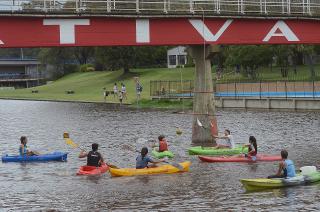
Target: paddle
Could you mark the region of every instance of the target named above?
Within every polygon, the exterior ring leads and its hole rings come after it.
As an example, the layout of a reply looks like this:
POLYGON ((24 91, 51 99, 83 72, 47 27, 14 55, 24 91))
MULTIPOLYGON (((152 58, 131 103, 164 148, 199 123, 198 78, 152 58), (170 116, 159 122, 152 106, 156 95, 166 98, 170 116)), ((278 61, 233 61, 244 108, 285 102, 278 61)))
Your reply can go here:
MULTIPOLYGON (((78 148, 83 151, 84 151, 86 150, 82 147, 78 145, 80 144, 75 143, 69 136, 69 133, 65 132, 63 133, 63 137, 67 145, 71 146, 73 148, 78 148)), ((120 169, 116 166, 108 163, 106 163, 109 167, 117 169, 120 169)))
POLYGON ((76 143, 69 137, 69 133, 65 132, 63 133, 63 137, 65 141, 65 143, 73 148, 79 148, 81 150, 85 151, 84 148, 81 147, 76 143))
POLYGON ((176 169, 177 167, 180 171, 184 171, 184 167, 180 164, 175 162, 172 162, 166 161, 169 159, 166 157, 163 159, 167 160, 162 162, 165 163, 166 163, 175 167, 176 169))
MULTIPOLYGON (((198 126, 203 127, 201 128, 207 129, 200 121, 197 117, 197 121, 196 121, 198 126)), ((210 121, 210 126, 213 127, 212 121, 211 123, 210 121)))

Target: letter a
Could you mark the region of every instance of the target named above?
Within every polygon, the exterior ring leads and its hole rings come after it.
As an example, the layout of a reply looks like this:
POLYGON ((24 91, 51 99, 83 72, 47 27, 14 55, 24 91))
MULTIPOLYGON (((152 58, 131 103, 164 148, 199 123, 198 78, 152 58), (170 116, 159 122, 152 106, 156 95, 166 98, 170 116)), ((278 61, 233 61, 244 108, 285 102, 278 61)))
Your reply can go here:
POLYGON ((276 36, 279 37, 284 37, 289 41, 299 41, 298 37, 297 37, 289 27, 284 21, 280 20, 281 21, 277 21, 277 22, 269 32, 265 38, 263 40, 264 42, 268 42, 271 38, 272 37, 276 36), (282 31, 280 32, 276 33, 278 32, 276 31, 282 31))

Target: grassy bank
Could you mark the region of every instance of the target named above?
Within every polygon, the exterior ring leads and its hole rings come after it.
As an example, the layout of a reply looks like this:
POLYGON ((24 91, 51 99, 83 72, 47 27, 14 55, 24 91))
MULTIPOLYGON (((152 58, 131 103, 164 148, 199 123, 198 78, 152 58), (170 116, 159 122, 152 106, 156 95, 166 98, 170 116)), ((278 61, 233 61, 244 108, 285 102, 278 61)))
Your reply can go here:
MULTIPOLYGON (((166 100, 158 101, 150 101, 150 80, 180 80, 181 72, 183 76, 183 80, 193 80, 194 76, 194 68, 190 68, 186 68, 168 69, 164 68, 150 69, 145 69, 133 70, 129 73, 125 74, 121 71, 116 71, 112 72, 108 71, 99 72, 73 73, 49 84, 37 87, 27 89, 7 90, 0 90, 0 98, 27 99, 35 100, 74 101, 97 102, 104 102, 103 93, 103 87, 112 92, 114 82, 117 82, 119 89, 121 81, 127 86, 128 98, 124 100, 125 103, 129 103, 135 106, 136 95, 134 77, 139 77, 143 86, 142 99, 140 102, 139 106, 143 108, 192 108, 192 101, 188 100, 184 100, 183 103, 176 101, 170 101, 166 100), (76 92, 73 94, 66 94, 67 89, 76 92), (31 90, 38 90, 38 93, 32 93, 31 90)), ((308 67, 302 66, 298 68, 297 75, 290 69, 288 78, 282 78, 279 68, 264 68, 259 70, 259 79, 266 80, 295 80, 299 81, 304 80, 310 80, 310 73, 308 67)), ((235 81, 252 81, 245 76, 233 74, 235 73, 231 70, 226 70, 221 82, 235 81)), ((107 98, 107 102, 118 103, 118 98, 112 95, 107 98)), ((320 80, 320 66, 316 66, 315 68, 317 80, 320 80)), ((215 78, 215 74, 213 71, 213 78, 215 78)))
MULTIPOLYGON (((165 101, 150 101, 150 80, 171 80, 180 79, 181 70, 183 71, 183 79, 188 80, 193 79, 193 68, 187 68, 183 69, 151 69, 134 70, 124 75, 122 71, 116 71, 112 72, 108 71, 99 72, 73 73, 49 84, 32 88, 11 90, 0 90, 0 98, 28 99, 33 100, 48 100, 71 101, 100 102, 104 102, 103 93, 103 88, 105 88, 109 91, 112 91, 114 83, 117 83, 119 88, 122 81, 126 86, 128 99, 124 99, 124 103, 130 103, 135 104, 136 97, 135 84, 133 77, 139 77, 140 81, 143 86, 141 97, 143 99, 140 103, 141 107, 161 107, 169 108, 176 107, 173 105, 180 105, 180 102, 172 103, 165 101), (72 90, 75 94, 66 94, 66 90, 72 90), (38 93, 32 93, 32 90, 38 90, 38 93)), ((111 95, 107 97, 107 102, 118 103, 118 98, 111 95)))

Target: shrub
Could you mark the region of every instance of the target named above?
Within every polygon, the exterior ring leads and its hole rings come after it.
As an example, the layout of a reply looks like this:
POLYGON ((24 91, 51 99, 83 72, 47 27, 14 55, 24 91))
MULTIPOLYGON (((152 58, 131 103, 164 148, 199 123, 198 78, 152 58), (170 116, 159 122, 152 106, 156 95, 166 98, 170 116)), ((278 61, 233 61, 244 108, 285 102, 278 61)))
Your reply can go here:
POLYGON ((88 72, 95 71, 95 69, 93 65, 91 64, 84 64, 80 66, 80 72, 88 72))

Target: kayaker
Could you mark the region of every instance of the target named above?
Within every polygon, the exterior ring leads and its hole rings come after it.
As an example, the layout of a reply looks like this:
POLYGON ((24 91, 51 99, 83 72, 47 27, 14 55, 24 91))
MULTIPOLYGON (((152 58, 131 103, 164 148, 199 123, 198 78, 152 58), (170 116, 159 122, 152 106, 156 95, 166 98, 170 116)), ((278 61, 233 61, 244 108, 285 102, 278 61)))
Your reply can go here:
POLYGON ((148 167, 148 163, 156 164, 162 162, 166 161, 164 160, 166 159, 162 159, 157 161, 153 160, 147 155, 148 153, 148 149, 147 147, 143 147, 141 151, 141 155, 139 155, 136 159, 136 169, 150 168, 148 167))
POLYGON ((295 177, 296 175, 295 168, 294 164, 292 160, 288 159, 288 153, 286 150, 282 150, 281 152, 281 156, 282 160, 279 164, 279 168, 277 174, 275 175, 268 176, 269 180, 271 178, 280 178, 295 177))
POLYGON ((160 135, 159 137, 158 135, 158 141, 159 141, 158 145, 154 145, 153 147, 157 147, 155 150, 159 152, 169 151, 168 150, 168 144, 166 140, 164 135, 160 135))
POLYGON ((245 144, 242 149, 246 147, 248 147, 248 154, 245 154, 245 157, 249 158, 254 161, 256 160, 257 151, 258 151, 256 139, 254 136, 250 136, 249 139, 249 144, 245 144))
POLYGON ((41 155, 37 152, 35 151, 30 151, 27 146, 27 137, 25 136, 21 136, 20 141, 21 143, 19 149, 20 156, 28 156, 41 155))
POLYGON ((93 143, 92 146, 92 150, 88 153, 83 150, 82 149, 79 155, 79 158, 82 158, 87 157, 87 166, 95 166, 97 167, 102 166, 100 165, 104 163, 104 160, 102 156, 98 151, 98 146, 100 146, 96 143, 93 143))
POLYGON ((233 139, 233 135, 232 137, 230 130, 226 129, 225 128, 224 135, 224 136, 213 135, 214 138, 219 139, 225 139, 227 141, 227 145, 219 144, 215 147, 213 147, 217 149, 226 148, 235 148, 235 144, 233 139))

